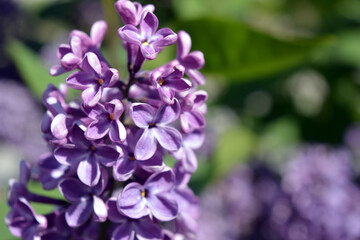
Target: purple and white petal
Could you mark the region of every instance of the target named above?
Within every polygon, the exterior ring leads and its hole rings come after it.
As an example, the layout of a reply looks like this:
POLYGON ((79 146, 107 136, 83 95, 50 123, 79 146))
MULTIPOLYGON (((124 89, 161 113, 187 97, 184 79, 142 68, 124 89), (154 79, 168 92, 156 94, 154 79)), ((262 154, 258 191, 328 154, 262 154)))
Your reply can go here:
POLYGON ((157 143, 155 137, 155 132, 156 128, 146 128, 138 141, 136 145, 134 154, 136 159, 139 160, 146 160, 153 156, 157 148, 157 143))
POLYGON ((151 196, 147 199, 148 201, 148 207, 151 211, 152 215, 161 221, 168 221, 172 220, 177 217, 178 211, 178 205, 175 199, 169 194, 160 194, 162 195, 151 196))
POLYGON ((154 134, 157 140, 161 146, 165 149, 169 151, 177 151, 181 146, 182 140, 182 136, 180 132, 174 128, 166 126, 159 126, 153 129, 154 133, 154 134))
POLYGON ((102 42, 104 38, 105 34, 107 30, 107 25, 105 21, 101 20, 99 21, 98 21, 93 24, 90 32, 90 36, 93 44, 98 48, 100 48, 102 42))
POLYGON ((94 155, 95 154, 90 154, 88 158, 84 161, 81 161, 78 166, 77 170, 77 174, 80 180, 85 184, 89 186, 94 186, 99 182, 101 174, 100 167, 98 162, 94 155))
POLYGON ((118 199, 118 206, 121 211, 126 215, 132 218, 138 219, 148 214, 148 210, 146 207, 146 201, 144 197, 142 196, 143 194, 144 189, 143 188, 140 184, 134 182, 127 185, 126 186, 121 194, 118 199))
POLYGON ((134 103, 136 104, 132 104, 130 110, 130 114, 132 119, 137 126, 141 128, 146 128, 150 125, 149 124, 153 122, 155 114, 155 110, 154 109, 151 105, 143 103, 134 103))
POLYGON ((84 223, 85 223, 85 221, 89 219, 93 211, 92 205, 89 201, 84 199, 78 202, 73 203, 66 211, 65 216, 66 221, 69 226, 74 228, 78 227, 84 223))
POLYGON ((174 122, 179 117, 180 111, 180 107, 179 103, 175 98, 174 103, 175 104, 169 105, 163 104, 158 110, 155 119, 155 123, 162 124, 160 125, 165 125, 174 122))

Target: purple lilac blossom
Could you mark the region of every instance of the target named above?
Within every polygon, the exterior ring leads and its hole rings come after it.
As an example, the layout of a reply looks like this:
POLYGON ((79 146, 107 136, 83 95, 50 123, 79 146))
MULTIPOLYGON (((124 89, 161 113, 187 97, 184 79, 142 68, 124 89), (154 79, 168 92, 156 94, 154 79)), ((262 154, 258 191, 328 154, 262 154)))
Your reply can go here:
POLYGON ((302 148, 292 156, 284 174, 280 176, 268 167, 261 164, 252 165, 248 167, 241 167, 232 173, 218 185, 206 190, 201 197, 203 209, 200 219, 200 228, 198 236, 199 240, 223 239, 292 240, 319 240, 326 239, 333 240, 337 239, 352 240, 359 239, 360 233, 358 226, 360 222, 360 213, 358 203, 360 199, 360 190, 353 180, 352 163, 351 155, 345 149, 333 149, 323 145, 314 145, 302 148))
POLYGON ((146 60, 155 59, 161 50, 177 41, 177 35, 168 28, 158 29, 159 22, 154 13, 154 6, 131 2, 127 0, 118 0, 115 5, 116 9, 126 25, 117 31, 128 54, 128 79, 119 79, 118 70, 112 67, 101 54, 100 47, 108 25, 103 21, 98 21, 92 26, 90 36, 81 31, 75 30, 70 33, 69 44, 61 44, 58 50, 59 64, 51 68, 50 73, 55 75, 74 70, 66 80, 66 85, 62 84, 57 88, 50 84, 43 94, 42 101, 46 109, 41 126, 43 136, 48 146, 37 165, 31 167, 22 161, 20 181, 13 180, 9 181, 8 203, 11 209, 6 221, 14 235, 27 239, 58 240, 75 239, 79 240, 102 239, 122 240, 129 239, 159 239, 178 238, 195 239, 199 214, 199 200, 188 186, 192 173, 197 169, 197 160, 193 150, 201 146, 204 138, 202 131, 205 124, 203 117, 207 94, 196 90, 197 84, 183 78, 186 68, 201 68, 204 61, 201 53, 187 53, 179 60, 174 59, 165 68, 161 67, 147 71, 140 68, 146 60), (32 193, 28 188, 28 181, 40 181, 44 190, 59 189, 62 199, 52 198, 32 193), (31 202, 53 206, 53 211, 45 215, 38 215, 32 209, 31 202), (67 101, 68 87, 82 91, 80 100, 67 101), (178 159, 174 170, 162 159, 172 155, 178 159), (185 114, 196 116, 195 122, 185 114), (187 122, 188 128, 179 126, 187 122), (171 65, 175 60, 179 64, 171 65))
MULTIPOLYGON (((90 37, 85 33, 81 31, 75 30, 71 32, 69 44, 61 44, 58 49, 58 57, 61 61, 61 64, 55 65, 50 69, 50 75, 59 75, 65 72, 71 71, 75 69, 81 69, 82 62, 84 55, 88 52, 92 52, 98 55, 98 57, 102 60, 104 60, 100 53, 99 49, 100 47, 107 29, 107 25, 105 21, 101 20, 94 23, 91 29, 90 37)), ((107 64, 104 61, 101 61, 105 64, 107 64)))
POLYGON ((178 206, 177 202, 170 192, 174 186, 175 180, 174 173, 170 170, 166 170, 164 171, 153 174, 142 186, 138 183, 131 183, 127 185, 118 199, 117 202, 119 208, 123 213, 131 218, 137 219, 149 215, 154 217, 162 221, 169 221, 175 218, 178 213, 178 206))
POLYGON ((180 92, 185 91, 191 88, 191 82, 183 78, 184 71, 183 67, 179 66, 174 66, 174 67, 165 72, 158 71, 154 71, 151 75, 151 82, 154 88, 158 90, 161 100, 168 104, 174 104, 175 92, 180 92))
POLYGON ((72 88, 79 90, 84 90, 82 93, 82 99, 86 105, 93 106, 98 103, 102 95, 103 89, 114 86, 119 78, 119 72, 115 69, 106 67, 101 65, 101 63, 95 53, 88 52, 85 57, 82 66, 82 71, 71 74, 66 80, 67 85, 72 88))
POLYGON ((38 106, 33 98, 26 88, 20 85, 13 80, 0 79, 0 123, 2 127, 0 129, 0 139, 1 145, 14 146, 19 153, 21 158, 26 159, 30 162, 35 163, 38 159, 38 158, 47 148, 41 137, 41 132, 39 132, 39 123, 42 117, 41 108, 38 106))
POLYGON ((176 100, 173 105, 168 105, 164 104, 156 111, 151 105, 143 103, 139 103, 131 105, 131 115, 134 122, 138 127, 144 129, 144 130, 139 140, 136 145, 135 150, 135 155, 136 159, 140 160, 144 160, 148 159, 154 155, 157 149, 157 142, 165 149, 169 151, 176 151, 181 147, 182 137, 180 132, 174 128, 166 125, 173 122, 178 118, 180 109, 179 103, 176 100))
POLYGON ((177 36, 171 29, 167 28, 162 28, 157 31, 159 23, 157 17, 151 12, 146 12, 143 17, 140 21, 140 26, 138 30, 134 25, 128 24, 118 30, 118 33, 121 39, 127 42, 139 47, 142 54, 144 58, 151 60, 155 59, 160 50, 164 47, 174 44, 177 40, 177 36))

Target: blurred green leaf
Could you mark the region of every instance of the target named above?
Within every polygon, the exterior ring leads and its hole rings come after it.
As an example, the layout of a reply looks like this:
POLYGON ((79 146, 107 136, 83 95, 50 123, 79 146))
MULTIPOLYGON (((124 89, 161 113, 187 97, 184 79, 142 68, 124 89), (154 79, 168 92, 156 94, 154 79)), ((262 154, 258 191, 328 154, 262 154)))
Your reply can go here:
POLYGON ((178 26, 185 30, 191 35, 193 43, 192 50, 199 50, 203 51, 206 61, 203 71, 205 73, 224 76, 231 80, 236 82, 263 77, 282 72, 298 66, 307 60, 314 49, 320 45, 328 42, 328 38, 301 39, 287 40, 280 39, 254 29, 244 23, 221 19, 204 18, 200 19, 186 21, 179 23, 178 26))
POLYGON ((69 74, 65 74, 55 77, 50 76, 49 71, 44 65, 40 58, 39 58, 35 52, 34 52, 21 42, 15 40, 9 41, 6 47, 6 51, 16 66, 24 81, 34 95, 40 99, 43 92, 46 88, 48 84, 53 83, 56 87, 60 83, 65 83, 65 80, 68 75, 69 74))
POLYGON ((245 12, 249 10, 254 4, 254 0, 230 0, 222 1, 220 5, 218 0, 182 0, 180 1, 173 1, 175 11, 177 16, 182 19, 192 19, 211 14, 212 16, 216 15, 229 17, 229 16, 237 18, 241 16, 245 12))
POLYGON ((343 62, 356 66, 360 66, 360 33, 357 29, 356 31, 346 31, 342 32, 337 35, 337 44, 333 46, 335 47, 329 49, 327 57, 332 59, 336 62, 343 62))
POLYGON ((231 128, 224 133, 218 140, 218 144, 215 151, 214 156, 212 169, 213 171, 213 178, 218 179, 225 175, 232 169, 237 166, 240 162, 244 162, 250 157, 253 152, 256 145, 256 141, 257 139, 255 134, 249 130, 245 128, 238 128, 231 128))

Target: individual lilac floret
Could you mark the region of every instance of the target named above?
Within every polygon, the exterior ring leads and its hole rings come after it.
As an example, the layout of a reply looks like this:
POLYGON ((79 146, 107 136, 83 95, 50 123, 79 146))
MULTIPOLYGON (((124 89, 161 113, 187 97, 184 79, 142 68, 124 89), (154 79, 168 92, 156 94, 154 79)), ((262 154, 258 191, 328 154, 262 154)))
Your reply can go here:
POLYGON ((30 178, 31 173, 30 166, 26 161, 22 160, 20 163, 20 172, 19 177, 20 175, 20 181, 18 181, 14 179, 10 179, 9 181, 8 200, 8 205, 13 206, 17 200, 21 197, 26 197, 24 198, 28 199, 30 194, 27 189, 27 184, 30 178))
POLYGON ((191 39, 189 35, 189 34, 184 31, 179 31, 178 35, 177 46, 177 59, 181 65, 185 68, 185 73, 189 76, 191 80, 195 81, 196 83, 200 85, 204 85, 205 83, 205 77, 197 70, 202 68, 203 67, 205 62, 203 53, 200 51, 195 51, 190 53, 191 45, 191 39))
POLYGON ((157 142, 165 149, 169 151, 176 151, 181 147, 182 137, 179 131, 172 127, 166 126, 170 123, 174 122, 178 118, 180 109, 179 103, 176 100, 173 105, 168 105, 164 104, 156 111, 151 105, 143 103, 136 103, 131 105, 130 112, 131 116, 135 124, 140 128, 144 129, 143 133, 136 145, 135 150, 135 158, 139 160, 144 160, 148 159, 153 156, 157 148, 157 142))
POLYGON ((109 133, 109 136, 112 142, 121 142, 125 141, 126 137, 126 130, 123 124, 121 123, 120 118, 124 111, 124 107, 120 100, 116 99, 108 102, 103 105, 99 104, 95 105, 93 108, 89 109, 84 108, 87 113, 88 111, 88 116, 93 120, 88 127, 85 133, 86 138, 90 140, 94 140, 103 138, 107 134, 109 133))
POLYGON ((52 154, 46 154, 44 155, 43 155, 38 163, 39 173, 39 177, 43 187, 43 189, 48 190, 55 189, 58 185, 58 184, 63 178, 73 174, 70 170, 70 167, 59 163, 52 154))
POLYGON ((47 220, 44 216, 36 214, 30 204, 25 198, 21 197, 15 203, 11 210, 6 217, 5 221, 9 228, 12 234, 17 237, 21 237, 23 239, 27 240, 40 239, 39 233, 45 230, 47 226, 47 220))
POLYGON ((204 133, 201 131, 195 131, 191 133, 184 136, 181 148, 177 151, 172 153, 173 156, 182 163, 183 166, 186 171, 191 173, 195 172, 198 166, 198 163, 196 155, 193 150, 200 148, 202 145, 204 141, 204 133))
POLYGON ((74 104, 74 102, 67 104, 65 100, 67 92, 67 87, 62 83, 58 89, 50 83, 44 92, 42 96, 42 103, 46 106, 47 110, 43 118, 41 126, 42 131, 45 135, 46 139, 50 140, 54 143, 59 144, 68 142, 66 138, 70 130, 77 121, 82 118, 86 117, 86 116, 78 104, 74 104))
POLYGON ((50 70, 50 75, 58 75, 72 70, 81 68, 81 63, 85 54, 90 51, 95 53, 101 57, 99 50, 100 47, 107 29, 107 25, 105 21, 101 20, 94 23, 91 29, 90 37, 85 33, 81 31, 75 30, 70 34, 70 44, 60 44, 58 51, 58 58, 61 59, 61 64, 53 66, 50 70))
POLYGON ((207 110, 206 105, 206 101, 208 96, 206 92, 202 90, 200 90, 189 94, 185 97, 181 103, 181 108, 180 121, 182 130, 186 133, 190 132, 197 129, 204 128, 206 124, 206 121, 204 115, 207 110))
POLYGON ((120 210, 126 215, 132 218, 137 219, 147 215, 153 216, 161 221, 169 221, 175 218, 178 213, 178 205, 174 197, 170 193, 170 192, 174 186, 175 180, 173 172, 170 169, 162 172, 155 173, 142 185, 136 182, 129 183, 124 189, 118 199, 117 203, 120 210))
POLYGON ((134 3, 128 0, 118 0, 115 4, 116 9, 121 17, 125 25, 126 24, 130 24, 136 26, 140 23, 141 16, 145 13, 149 11, 150 12, 154 12, 155 8, 154 5, 150 4, 143 6, 139 3, 138 2, 134 2, 134 3))
POLYGON ((84 136, 84 131, 77 126, 76 125, 73 129, 71 137, 73 143, 65 144, 57 148, 54 153, 55 158, 58 162, 67 166, 77 166, 77 174, 80 180, 85 184, 89 186, 95 186, 99 182, 101 175, 100 167, 100 163, 106 166, 112 166, 116 161, 119 157, 120 154, 111 146, 103 144, 97 144, 88 140, 84 136))
POLYGON ((110 198, 107 203, 107 207, 109 215, 108 216, 109 220, 117 224, 117 226, 114 230, 112 235, 111 240, 139 239, 149 239, 158 240, 162 239, 161 229, 159 225, 153 221, 149 217, 145 217, 138 219, 132 219, 122 214, 118 207, 117 208, 117 203, 115 198, 110 198))
POLYGON ((147 12, 145 16, 141 19, 140 23, 140 27, 138 30, 134 25, 128 24, 118 30, 118 34, 122 40, 140 47, 141 52, 144 58, 152 60, 155 59, 158 53, 163 47, 171 45, 175 43, 177 39, 177 35, 169 28, 162 28, 157 31, 159 23, 157 18, 152 12, 147 12))
POLYGON ((181 65, 171 68, 164 72, 158 71, 154 71, 151 75, 151 82, 152 86, 158 90, 161 100, 168 104, 173 104, 174 100, 175 92, 181 92, 190 89, 192 85, 191 82, 183 78, 184 69, 181 65))
POLYGON ((141 160, 137 160, 134 155, 135 146, 140 136, 140 130, 135 135, 134 131, 128 130, 127 138, 125 144, 120 145, 123 152, 122 156, 119 159, 115 164, 113 168, 113 175, 116 180, 121 181, 126 181, 132 176, 135 171, 137 167, 139 167, 151 172, 155 170, 155 171, 160 169, 164 166, 163 163, 162 152, 158 151, 150 158, 145 161, 141 160))
POLYGON ((100 196, 106 187, 108 182, 107 170, 103 169, 102 172, 102 177, 98 184, 91 188, 85 185, 76 179, 74 178, 68 178, 62 181, 59 185, 59 189, 61 193, 66 199, 72 203, 66 211, 65 217, 67 224, 71 227, 77 227, 85 223, 93 213, 97 220, 101 222, 105 221, 107 217, 107 211, 106 206, 104 202, 100 196))
POLYGON ((105 67, 107 66, 102 66, 96 54, 90 52, 86 54, 86 55, 82 65, 82 71, 71 74, 66 80, 68 86, 78 90, 84 90, 82 93, 82 98, 86 105, 93 106, 98 103, 102 95, 103 89, 114 86, 119 79, 119 75, 116 69, 105 67))

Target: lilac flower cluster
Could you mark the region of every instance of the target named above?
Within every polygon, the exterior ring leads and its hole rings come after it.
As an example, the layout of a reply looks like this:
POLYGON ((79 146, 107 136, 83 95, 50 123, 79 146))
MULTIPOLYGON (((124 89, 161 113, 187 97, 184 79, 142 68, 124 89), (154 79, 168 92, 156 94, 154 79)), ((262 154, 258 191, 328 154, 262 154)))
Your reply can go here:
POLYGON ((360 199, 360 188, 355 184, 352 170, 352 158, 348 151, 341 149, 331 149, 323 145, 307 146, 295 153, 282 177, 267 166, 260 164, 240 168, 235 171, 217 186, 207 190, 201 197, 203 207, 198 237, 199 240, 225 239, 232 240, 238 239, 277 240, 355 240, 360 238, 360 208, 358 203, 360 199))
POLYGON ((144 5, 126 0, 120 0, 114 5, 125 25, 118 29, 118 33, 128 54, 128 81, 121 80, 117 69, 111 67, 99 50, 108 25, 103 21, 98 21, 91 28, 90 37, 85 32, 74 30, 70 35, 69 44, 61 44, 58 50, 59 64, 51 68, 50 74, 55 75, 73 71, 66 80, 66 84, 59 87, 49 85, 41 98, 47 110, 42 121, 41 127, 44 137, 48 143, 50 151, 43 155, 37 166, 38 172, 32 175, 29 165, 25 162, 21 163, 20 181, 11 180, 8 200, 11 210, 5 220, 13 235, 27 239, 171 239, 178 235, 193 240, 197 231, 197 219, 199 215, 199 201, 187 184, 197 167, 197 160, 194 150, 200 147, 204 139, 204 134, 207 92, 195 88, 205 83, 205 77, 198 71, 204 64, 204 55, 198 51, 190 52, 191 44, 190 36, 182 30, 177 34, 168 28, 158 29, 159 24, 152 5, 144 5), (141 70, 143 62, 155 59, 161 50, 177 43, 177 57, 169 63, 149 71, 141 70), (40 181, 45 191, 58 188, 64 199, 55 199, 34 194, 26 190, 29 179, 40 181), (40 202, 54 205, 54 212, 44 215, 37 215, 29 202, 40 202), (81 101, 72 101, 67 104, 66 98, 68 87, 81 91, 81 101), (173 168, 163 161, 166 154, 173 157, 177 160, 173 168))

